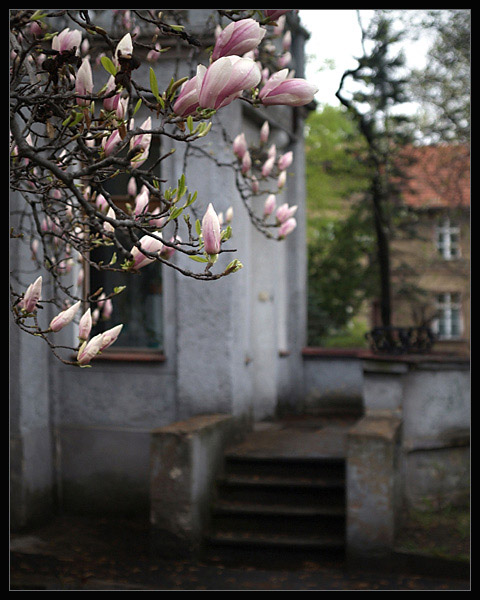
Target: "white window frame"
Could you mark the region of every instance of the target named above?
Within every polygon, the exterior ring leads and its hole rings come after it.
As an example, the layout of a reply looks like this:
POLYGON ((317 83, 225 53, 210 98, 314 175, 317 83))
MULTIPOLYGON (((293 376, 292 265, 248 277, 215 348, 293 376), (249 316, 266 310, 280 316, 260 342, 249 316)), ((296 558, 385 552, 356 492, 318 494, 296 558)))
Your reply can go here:
POLYGON ((436 246, 439 253, 444 260, 454 260, 460 258, 461 253, 460 244, 460 227, 456 223, 451 221, 450 217, 446 216, 445 215, 437 225, 436 230, 436 246), (456 240, 452 239, 454 235, 458 236, 456 240))
POLYGON ((458 292, 443 292, 436 295, 436 305, 437 317, 432 324, 433 331, 438 336, 440 340, 456 340, 461 338, 463 331, 463 326, 461 294, 458 292), (456 329, 459 333, 453 333, 456 329), (443 327, 440 326, 442 322, 443 327))

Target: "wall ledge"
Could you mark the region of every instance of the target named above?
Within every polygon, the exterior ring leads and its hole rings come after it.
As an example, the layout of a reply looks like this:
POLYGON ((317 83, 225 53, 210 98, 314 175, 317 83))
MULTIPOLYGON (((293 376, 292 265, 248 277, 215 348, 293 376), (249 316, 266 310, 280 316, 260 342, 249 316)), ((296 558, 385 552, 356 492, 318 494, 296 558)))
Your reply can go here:
POLYGON ((412 354, 392 355, 379 353, 375 353, 368 349, 362 348, 333 348, 311 347, 304 347, 302 350, 302 356, 306 359, 339 359, 347 358, 358 359, 369 361, 405 363, 416 366, 420 368, 428 364, 428 368, 433 365, 453 365, 468 369, 470 364, 470 358, 469 354, 461 353, 456 354, 452 353, 437 352, 433 352, 426 354, 412 354))

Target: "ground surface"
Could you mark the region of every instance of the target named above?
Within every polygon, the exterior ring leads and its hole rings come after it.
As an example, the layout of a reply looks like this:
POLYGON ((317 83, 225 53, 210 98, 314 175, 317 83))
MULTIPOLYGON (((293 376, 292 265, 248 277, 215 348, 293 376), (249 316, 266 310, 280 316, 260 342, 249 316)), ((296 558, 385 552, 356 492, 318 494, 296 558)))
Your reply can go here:
POLYGON ((469 590, 468 580, 451 578, 443 572, 434 577, 388 573, 371 573, 346 569, 344 565, 306 563, 299 569, 266 570, 249 567, 226 566, 221 563, 211 564, 193 561, 159 560, 149 553, 148 524, 139 522, 71 517, 58 517, 47 525, 23 535, 15 535, 12 539, 10 590, 241 590, 469 590))

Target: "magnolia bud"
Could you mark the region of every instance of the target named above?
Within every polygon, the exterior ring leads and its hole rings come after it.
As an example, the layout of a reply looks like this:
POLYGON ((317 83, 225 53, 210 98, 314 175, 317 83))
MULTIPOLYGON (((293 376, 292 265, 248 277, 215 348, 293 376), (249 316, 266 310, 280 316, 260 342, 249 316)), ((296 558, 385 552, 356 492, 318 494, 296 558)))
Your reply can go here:
POLYGON ((265 121, 262 126, 260 132, 260 142, 262 143, 266 143, 268 139, 269 135, 269 125, 268 121, 265 121))
POLYGON ((23 310, 28 313, 32 313, 35 309, 37 304, 41 297, 42 285, 42 278, 41 276, 36 279, 34 283, 30 284, 26 291, 23 299, 20 304, 23 310))
POLYGON ((72 321, 81 304, 81 301, 79 301, 67 309, 61 312, 55 317, 51 320, 49 327, 53 332, 58 332, 64 327, 72 321))
POLYGON ((78 337, 82 340, 88 339, 92 326, 92 322, 91 309, 89 308, 83 315, 80 320, 79 324, 79 328, 78 337))
POLYGON ((220 252, 221 242, 221 236, 219 219, 211 203, 210 203, 202 220, 202 233, 205 252, 210 255, 215 255, 220 252))
POLYGON ((283 222, 280 227, 278 233, 279 238, 283 238, 293 231, 296 228, 297 224, 296 219, 292 217, 283 222))
POLYGON ((264 217, 267 217, 271 215, 275 208, 276 204, 276 198, 274 194, 270 194, 267 198, 264 205, 264 217))

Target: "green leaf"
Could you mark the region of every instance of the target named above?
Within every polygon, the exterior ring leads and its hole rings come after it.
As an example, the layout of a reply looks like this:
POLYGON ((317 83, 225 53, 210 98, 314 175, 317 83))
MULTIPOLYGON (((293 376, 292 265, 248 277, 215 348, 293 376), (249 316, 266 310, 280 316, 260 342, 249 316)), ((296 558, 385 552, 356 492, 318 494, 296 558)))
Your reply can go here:
POLYGON ((39 10, 37 10, 30 18, 31 21, 34 21, 39 20, 45 17, 47 13, 43 13, 39 10))
POLYGON ((104 55, 101 59, 101 63, 105 70, 113 76, 117 75, 117 70, 111 59, 104 55))
POLYGON ((225 273, 234 273, 242 268, 243 268, 243 264, 237 259, 232 260, 227 266, 225 270, 225 273))
POLYGON ((178 181, 178 185, 177 200, 178 200, 184 195, 187 190, 187 188, 185 185, 185 176, 183 173, 178 181))
POLYGON ((172 209, 172 210, 169 216, 168 221, 178 218, 183 211, 183 207, 179 207, 172 209))
POLYGON ((150 67, 150 87, 153 94, 160 103, 160 96, 159 92, 157 79, 154 71, 152 67, 150 67))
POLYGON ((142 99, 140 98, 137 102, 134 109, 132 117, 133 116, 134 116, 139 109, 142 103, 142 99))
POLYGON ((195 227, 197 235, 200 236, 202 232, 201 222, 198 218, 195 223, 195 227))
POLYGON ((209 259, 206 258, 201 256, 195 255, 191 255, 188 257, 197 262, 207 263, 210 262, 209 259))
POLYGON ((189 194, 188 197, 187 201, 183 208, 186 208, 194 203, 196 199, 197 195, 197 191, 196 190, 193 194, 189 194))
POLYGON ((226 229, 222 232, 221 237, 222 241, 226 241, 226 240, 230 239, 230 238, 232 234, 232 229, 230 225, 228 225, 226 229))

